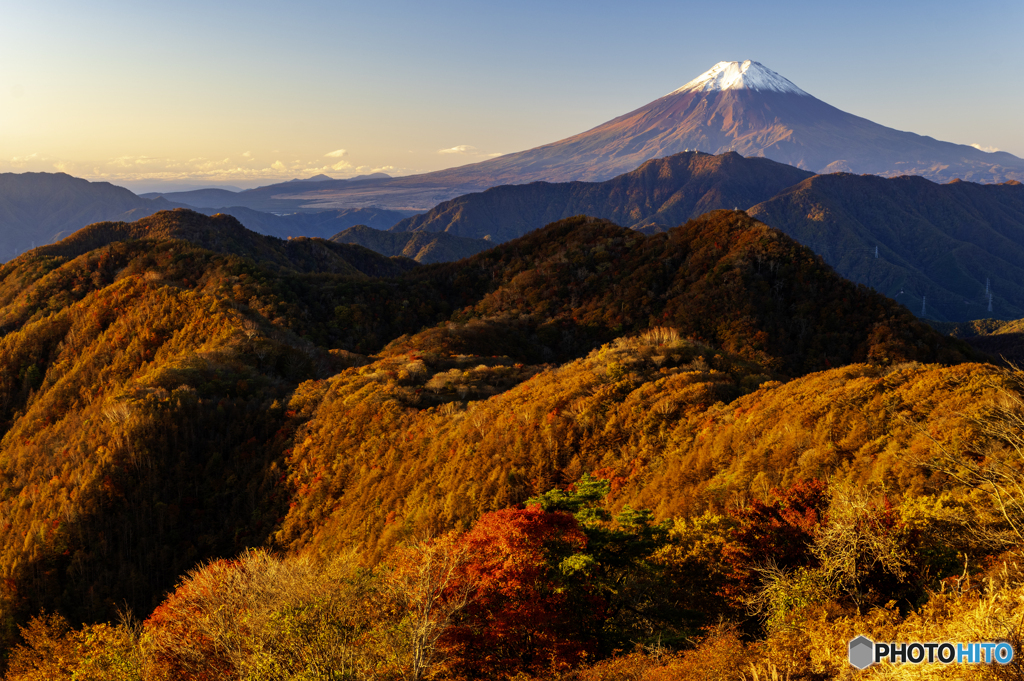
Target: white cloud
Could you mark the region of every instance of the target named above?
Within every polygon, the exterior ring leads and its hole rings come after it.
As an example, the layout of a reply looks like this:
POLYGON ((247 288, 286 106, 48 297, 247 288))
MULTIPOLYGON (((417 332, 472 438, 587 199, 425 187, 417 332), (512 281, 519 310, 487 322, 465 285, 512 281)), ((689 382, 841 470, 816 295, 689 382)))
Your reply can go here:
POLYGON ((458 145, 448 149, 437 150, 439 154, 464 154, 474 152, 476 151, 476 147, 469 145, 458 145))
POLYGON ((252 155, 251 151, 247 151, 242 153, 243 158, 251 159, 252 155))
POLYGON ((975 148, 984 152, 990 153, 1000 151, 998 148, 990 146, 982 146, 978 144, 971 144, 970 146, 975 148))
POLYGON ((339 161, 339 162, 331 166, 332 169, 338 171, 344 170, 352 167, 351 164, 345 161, 339 161))
POLYGON ((17 167, 22 167, 27 164, 33 161, 40 160, 46 160, 41 158, 40 158, 38 153, 33 153, 29 155, 24 157, 13 157, 10 162, 11 165, 17 167))
POLYGON ((344 149, 338 149, 325 154, 325 157, 336 158, 340 158, 346 156, 348 152, 344 149))
POLYGON ((438 154, 452 154, 474 156, 482 158, 493 158, 504 155, 504 153, 490 153, 480 150, 476 147, 471 145, 458 145, 451 148, 438 150, 438 154))
POLYGON ((287 170, 287 168, 281 161, 277 160, 269 167, 280 172, 287 170))

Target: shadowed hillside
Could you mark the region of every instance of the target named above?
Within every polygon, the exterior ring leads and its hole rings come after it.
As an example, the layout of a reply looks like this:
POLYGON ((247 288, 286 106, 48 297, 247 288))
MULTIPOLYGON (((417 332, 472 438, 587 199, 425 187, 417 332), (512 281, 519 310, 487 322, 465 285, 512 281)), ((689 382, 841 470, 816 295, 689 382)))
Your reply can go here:
POLYGON ((955 324, 949 323, 939 323, 934 326, 941 332, 962 339, 972 346, 996 358, 1002 359, 1018 366, 1024 365, 1024 319, 1006 321, 991 319, 984 319, 972 322, 955 324))
POLYGON ((770 224, 818 253, 842 275, 876 289, 920 314, 923 301, 927 308, 924 316, 941 321, 960 321, 984 317, 1017 318, 1024 314, 1024 185, 1017 182, 993 186, 962 182, 939 185, 919 177, 885 178, 839 174, 815 176, 748 210, 751 216, 770 224), (992 312, 988 311, 987 278, 992 295, 992 312))

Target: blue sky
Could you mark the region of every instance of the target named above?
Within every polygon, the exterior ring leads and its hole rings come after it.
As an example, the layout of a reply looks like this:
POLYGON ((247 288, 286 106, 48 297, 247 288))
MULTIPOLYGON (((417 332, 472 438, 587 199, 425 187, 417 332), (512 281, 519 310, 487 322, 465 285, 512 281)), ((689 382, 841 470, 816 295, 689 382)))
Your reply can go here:
POLYGON ((130 183, 167 181, 255 185, 316 171, 342 177, 375 170, 406 174, 481 160, 493 154, 522 150, 580 132, 664 95, 722 60, 756 59, 826 102, 884 125, 1024 156, 1024 78, 1019 73, 1024 60, 1024 2, 883 2, 835 3, 549 2, 289 2, 0 2, 0 172, 64 170, 78 176, 130 183))

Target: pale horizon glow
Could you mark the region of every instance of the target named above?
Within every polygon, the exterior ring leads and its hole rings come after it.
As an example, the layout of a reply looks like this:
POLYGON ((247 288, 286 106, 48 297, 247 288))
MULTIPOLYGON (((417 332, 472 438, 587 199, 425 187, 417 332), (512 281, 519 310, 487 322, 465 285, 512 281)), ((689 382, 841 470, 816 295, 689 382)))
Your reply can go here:
POLYGON ((289 4, 175 1, 154 6, 110 0, 83 5, 65 0, 35 2, 8 4, 0 32, 0 172, 58 172, 139 189, 178 186, 252 187, 321 174, 339 179, 378 172, 403 176, 472 163, 566 138, 635 109, 688 82, 721 61, 754 59, 823 101, 886 126, 990 151, 1002 150, 1024 158, 1024 91, 1001 65, 1022 63, 1024 44, 1016 34, 1024 21, 1024 3, 864 2, 855 7, 805 2, 733 4, 735 26, 710 29, 706 3, 654 1, 629 9, 613 2, 523 2, 510 7, 466 2, 359 4, 302 1, 289 4))

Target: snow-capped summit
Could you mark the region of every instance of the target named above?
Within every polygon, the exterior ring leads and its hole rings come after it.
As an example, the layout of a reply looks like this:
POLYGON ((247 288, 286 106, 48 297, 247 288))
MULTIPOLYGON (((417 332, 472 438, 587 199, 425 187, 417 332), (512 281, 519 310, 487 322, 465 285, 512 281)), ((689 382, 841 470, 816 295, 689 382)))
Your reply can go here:
POLYGON ((673 95, 688 92, 708 92, 745 89, 759 91, 771 91, 810 96, 787 79, 757 62, 747 60, 742 62, 720 62, 706 72, 669 94, 673 95))

